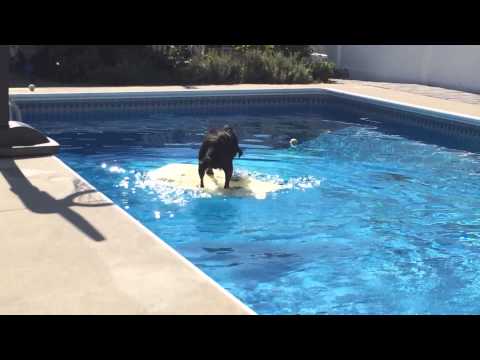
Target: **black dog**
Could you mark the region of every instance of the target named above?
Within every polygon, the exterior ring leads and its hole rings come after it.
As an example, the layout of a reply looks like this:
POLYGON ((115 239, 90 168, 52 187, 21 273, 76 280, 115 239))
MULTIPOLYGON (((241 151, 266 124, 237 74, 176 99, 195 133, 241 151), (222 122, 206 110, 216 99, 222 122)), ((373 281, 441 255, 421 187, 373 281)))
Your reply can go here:
POLYGON ((233 159, 237 153, 242 156, 243 152, 239 147, 237 138, 233 130, 230 126, 226 125, 223 130, 210 130, 206 136, 199 151, 199 166, 198 170, 202 189, 204 186, 203 180, 205 172, 210 175, 213 175, 213 169, 223 169, 225 173, 225 183, 224 188, 228 190, 233 171, 233 159))

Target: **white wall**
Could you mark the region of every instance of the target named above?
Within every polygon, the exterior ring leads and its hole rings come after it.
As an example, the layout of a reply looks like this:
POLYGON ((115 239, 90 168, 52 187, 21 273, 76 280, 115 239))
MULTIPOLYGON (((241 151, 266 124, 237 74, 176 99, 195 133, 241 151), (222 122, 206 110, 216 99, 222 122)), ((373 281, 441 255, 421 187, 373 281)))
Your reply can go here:
POLYGON ((480 92, 480 45, 325 45, 324 47, 330 59, 336 63, 338 67, 349 69, 351 79, 392 82, 413 83, 430 85, 469 91, 480 92))

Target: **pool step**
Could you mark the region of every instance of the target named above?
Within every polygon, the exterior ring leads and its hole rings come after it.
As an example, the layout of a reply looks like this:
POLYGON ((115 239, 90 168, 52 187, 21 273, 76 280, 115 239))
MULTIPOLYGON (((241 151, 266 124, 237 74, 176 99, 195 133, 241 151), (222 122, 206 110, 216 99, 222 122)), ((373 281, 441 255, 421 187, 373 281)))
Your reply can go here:
POLYGON ((37 130, 24 123, 16 121, 9 121, 9 127, 4 130, 0 130, 0 157, 23 157, 44 156, 53 155, 57 153, 60 145, 54 140, 44 135, 37 130))

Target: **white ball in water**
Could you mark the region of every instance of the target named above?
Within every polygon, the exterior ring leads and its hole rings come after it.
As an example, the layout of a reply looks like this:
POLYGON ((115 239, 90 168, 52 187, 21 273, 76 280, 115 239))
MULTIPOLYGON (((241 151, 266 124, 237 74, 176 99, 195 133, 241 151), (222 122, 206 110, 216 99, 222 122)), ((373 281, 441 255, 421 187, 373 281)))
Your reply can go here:
POLYGON ((35 89, 35 85, 33 84, 31 84, 28 86, 29 90, 33 92, 35 89))
POLYGON ((290 141, 290 145, 293 146, 293 147, 298 145, 298 140, 294 138, 293 137, 290 141))

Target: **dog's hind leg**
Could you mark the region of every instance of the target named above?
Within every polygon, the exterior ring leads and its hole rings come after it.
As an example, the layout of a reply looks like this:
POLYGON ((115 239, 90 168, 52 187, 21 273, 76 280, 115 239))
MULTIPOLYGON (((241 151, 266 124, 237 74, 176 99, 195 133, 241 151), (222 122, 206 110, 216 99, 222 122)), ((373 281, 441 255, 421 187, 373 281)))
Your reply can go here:
POLYGON ((213 176, 214 174, 213 170, 212 168, 208 168, 206 171, 207 175, 213 176))
POLYGON ((229 188, 229 184, 233 174, 233 165, 231 164, 224 168, 225 176, 225 183, 224 188, 227 189, 229 188))
POLYGON ((206 168, 203 164, 199 164, 198 170, 200 178, 200 187, 203 188, 204 188, 204 184, 203 179, 205 174, 206 168))

